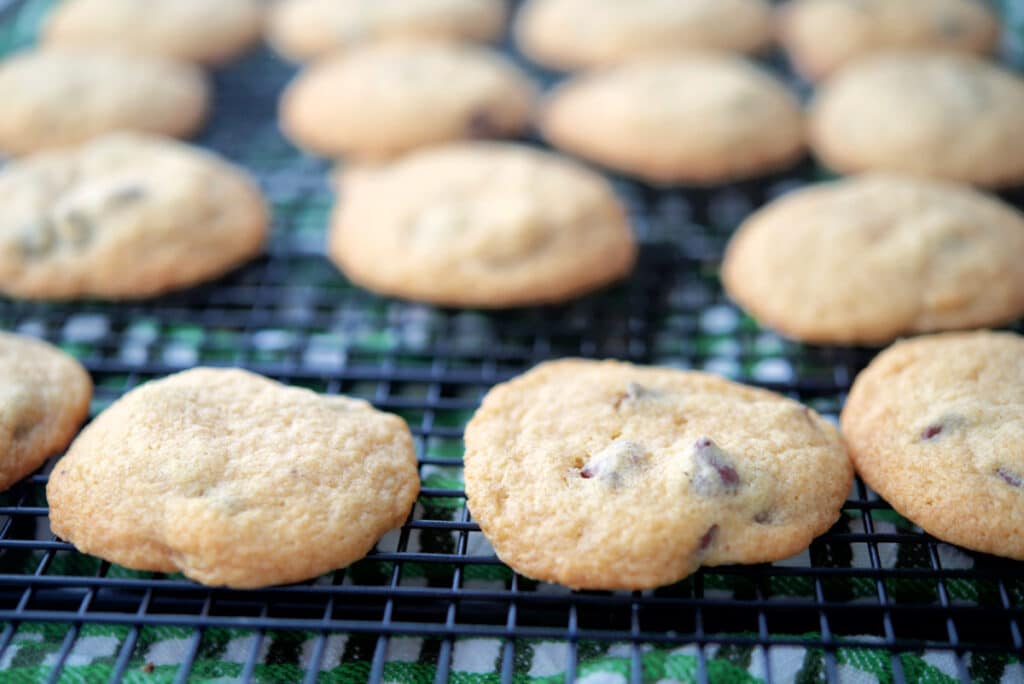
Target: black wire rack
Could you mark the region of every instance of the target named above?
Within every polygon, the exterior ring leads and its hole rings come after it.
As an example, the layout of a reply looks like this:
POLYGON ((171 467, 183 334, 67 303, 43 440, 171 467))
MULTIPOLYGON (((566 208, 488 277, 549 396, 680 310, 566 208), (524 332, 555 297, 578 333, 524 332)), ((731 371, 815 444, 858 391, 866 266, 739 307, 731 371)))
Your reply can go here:
MULTIPOLYGON (((349 673, 372 682, 385 682, 390 649, 398 638, 419 637, 435 665, 417 681, 449 681, 454 648, 466 637, 493 639, 499 645, 492 682, 523 681, 523 654, 542 641, 561 644, 563 681, 575 682, 587 657, 616 645, 626 680, 653 680, 652 653, 688 647, 695 668, 678 676, 702 682, 720 679, 714 660, 729 651, 759 663, 765 681, 782 680, 773 661, 787 648, 804 648, 817 662, 812 680, 840 681, 847 652, 874 656, 893 682, 920 680, 909 654, 931 654, 951 659, 954 680, 978 679, 986 661, 1002 661, 1023 651, 1024 565, 942 545, 902 519, 858 480, 839 522, 798 558, 782 563, 704 569, 679 584, 643 593, 574 592, 517 576, 496 559, 467 512, 461 484, 461 431, 487 389, 545 359, 571 355, 706 369, 785 393, 835 418, 856 373, 871 359, 873 349, 801 347, 760 328, 725 299, 717 279, 718 261, 730 233, 744 216, 768 199, 823 176, 811 162, 770 178, 707 189, 656 189, 614 178, 643 244, 638 266, 629 281, 563 306, 490 312, 439 309, 375 296, 350 285, 321 255, 331 196, 326 179, 329 164, 299 154, 280 136, 275 123, 276 96, 293 71, 264 50, 214 74, 216 100, 211 121, 198 141, 251 170, 275 207, 275 227, 266 256, 214 283, 147 302, 50 304, 0 300, 0 328, 42 336, 79 357, 97 383, 92 415, 141 382, 196 365, 236 365, 319 391, 360 396, 407 419, 415 436, 424 486, 420 500, 400 532, 389 534, 366 560, 309 583, 254 592, 206 588, 178 576, 133 572, 82 555, 49 532, 44 489, 52 462, 0 497, 0 665, 22 626, 42 623, 56 630, 61 643, 39 672, 39 680, 58 681, 65 675, 79 639, 92 628, 111 626, 121 637, 100 678, 118 681, 139 671, 148 630, 175 627, 184 639, 183 656, 171 671, 176 682, 200 676, 208 643, 227 629, 253 635, 233 677, 256 678, 268 640, 295 633, 310 644, 298 667, 281 672, 279 680, 318 681, 334 636, 343 633, 361 664, 349 673)), ((9 4, 0 19, 9 47, 27 41, 47 2, 9 4)))

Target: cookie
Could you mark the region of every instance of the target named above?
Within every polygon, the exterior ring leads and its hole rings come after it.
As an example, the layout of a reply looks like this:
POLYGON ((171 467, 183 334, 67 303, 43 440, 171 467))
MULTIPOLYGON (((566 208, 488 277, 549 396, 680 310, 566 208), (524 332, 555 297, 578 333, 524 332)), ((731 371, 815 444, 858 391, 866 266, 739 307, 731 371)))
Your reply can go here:
POLYGON ((267 38, 272 47, 283 56, 294 61, 307 61, 367 41, 394 40, 403 41, 425 39, 489 42, 495 39, 503 32, 506 12, 503 0, 280 0, 268 16, 267 38))
POLYGON ((981 0, 795 0, 784 6, 780 20, 780 39, 796 69, 808 78, 821 79, 857 59, 881 50, 908 49, 986 54, 992 52, 997 46, 1000 31, 999 22, 981 0))
POLYGON ((200 127, 207 112, 208 85, 200 67, 159 58, 134 55, 129 58, 110 52, 98 52, 79 49, 50 49, 21 53, 0 63, 0 154, 20 155, 39 150, 72 146, 113 131, 132 130, 186 138, 200 127))
POLYGON ((461 139, 512 136, 523 130, 528 123, 535 92, 529 80, 510 62, 495 52, 471 45, 432 43, 382 43, 354 50, 316 62, 300 74, 286 90, 281 103, 281 127, 296 144, 309 151, 326 156, 352 155, 364 158, 387 158, 422 146, 461 139))
POLYGON ((992 325, 1010 321, 1024 313, 1024 214, 996 198, 950 182, 882 173, 872 173, 835 182, 814 185, 786 194, 747 218, 727 247, 722 269, 722 281, 729 295, 758 320, 798 340, 820 343, 884 343, 906 334, 992 325))
POLYGON ((92 392, 92 383, 88 374, 76 360, 48 343, 0 331, 0 455, 0 491, 5 490, 38 468, 50 456, 66 447, 87 415, 92 392))
POLYGON ((168 139, 128 133, 108 135, 74 149, 39 153, 10 163, 0 173, 0 291, 18 298, 68 299, 87 297, 130 299, 151 296, 213 278, 260 253, 266 236, 269 214, 259 191, 244 172, 211 153, 168 139))
POLYGON ((836 521, 853 482, 853 470, 835 429, 813 411, 780 395, 731 382, 713 375, 611 361, 565 360, 546 363, 490 391, 465 430, 465 485, 470 511, 501 560, 528 577, 588 589, 646 589, 678 581, 703 565, 769 562, 795 555, 836 521))
POLYGON ((866 483, 894 507, 896 511, 939 539, 978 551, 1024 560, 1024 420, 1020 408, 1024 403, 1024 339, 1013 333, 978 332, 950 333, 902 341, 883 352, 857 377, 841 416, 843 434, 859 474, 866 483))
POLYGON ((364 558, 383 534, 404 522, 420 489, 415 454, 408 426, 397 416, 376 411, 364 401, 293 388, 242 370, 202 368, 186 371, 132 390, 100 415, 79 436, 55 468, 47 487, 52 531, 84 552, 133 569, 181 573, 203 584, 249 588, 303 581, 364 558))
POLYGON ((578 76, 557 88, 543 107, 540 119, 541 132, 553 145, 614 170, 656 183, 711 183, 751 176, 788 166, 802 157, 804 144, 802 112, 794 96, 772 74, 740 57, 704 55, 633 62, 578 76))
POLYGON ((262 8, 259 0, 147 0, 67 0, 57 6, 46 22, 42 38, 46 44, 107 48, 210 64, 219 64, 234 58, 251 46, 262 33, 262 8))
POLYGON ((328 254, 353 282, 380 293, 451 306, 494 308, 565 301, 621 278, 631 270, 636 254, 635 243, 624 211, 607 180, 567 158, 516 144, 478 142, 453 144, 419 151, 384 166, 349 169, 340 178, 340 196, 329 237, 328 254))
POLYGON ((606 66, 649 55, 704 50, 753 52, 767 46, 773 33, 771 8, 766 0, 566 0, 527 0, 516 17, 515 36, 520 49, 534 61, 561 70, 606 66))
POLYGON ((987 186, 1001 186, 1024 182, 1024 80, 1010 72, 973 56, 948 54, 890 53, 860 60, 825 83, 814 102, 810 119, 810 138, 815 152, 823 163, 842 173, 870 170, 901 171, 987 186))

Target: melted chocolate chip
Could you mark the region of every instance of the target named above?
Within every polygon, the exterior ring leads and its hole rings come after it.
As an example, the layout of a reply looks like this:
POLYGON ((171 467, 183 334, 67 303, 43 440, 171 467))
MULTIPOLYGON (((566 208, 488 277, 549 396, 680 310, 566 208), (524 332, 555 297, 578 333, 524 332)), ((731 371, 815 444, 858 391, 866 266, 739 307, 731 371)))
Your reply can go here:
POLYGON ((477 110, 472 113, 466 124, 466 130, 469 137, 475 139, 484 139, 496 137, 501 133, 500 129, 491 112, 487 110, 477 110))
POLYGON ((762 511, 758 513, 754 516, 754 521, 759 524, 768 524, 772 522, 773 516, 772 511, 768 510, 766 511, 762 511))
POLYGON ((1005 482, 1011 486, 1019 488, 1024 486, 1024 478, 1018 473, 1004 467, 997 468, 996 475, 999 477, 1005 482))
POLYGON ((734 466, 730 463, 728 455, 722 450, 709 438, 704 437, 695 442, 693 456, 695 467, 691 483, 697 493, 704 496, 713 496, 734 494, 738 489, 741 483, 740 477, 734 466))
POLYGON ((28 226, 23 231, 19 244, 23 257, 30 259, 38 259, 44 257, 55 247, 56 243, 54 228, 52 224, 47 218, 38 223, 28 226))
POLYGON ((120 207, 142 200, 146 195, 146 191, 141 185, 126 185, 112 192, 107 199, 107 206, 120 207))
POLYGON ((719 527, 717 524, 713 524, 701 538, 699 545, 699 551, 706 551, 713 543, 718 531, 719 527))
POLYGON ((615 440, 606 447, 592 456, 589 461, 579 470, 580 477, 584 479, 599 479, 607 485, 614 488, 620 486, 625 477, 643 466, 646 451, 642 445, 628 440, 615 440))

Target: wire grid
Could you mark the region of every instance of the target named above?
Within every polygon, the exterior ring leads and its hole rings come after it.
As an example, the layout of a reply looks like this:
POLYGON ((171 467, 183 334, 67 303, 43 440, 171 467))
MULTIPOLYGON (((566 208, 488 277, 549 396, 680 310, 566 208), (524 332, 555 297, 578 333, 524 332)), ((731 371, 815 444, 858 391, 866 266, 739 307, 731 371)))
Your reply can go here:
MULTIPOLYGON (((691 646, 696 657, 693 680, 715 679, 708 653, 734 649, 764 661, 765 679, 772 680, 771 655, 790 645, 812 649, 820 659, 820 679, 839 681, 839 649, 881 654, 894 682, 909 678, 902 654, 926 651, 953 657, 959 679, 969 681, 978 662, 1024 651, 1021 631, 1024 579, 1021 564, 961 551, 935 541, 896 514, 858 480, 839 522, 798 558, 774 564, 706 569, 673 586, 644 593, 573 592, 515 575, 495 558, 466 509, 461 480, 462 429, 487 389, 545 359, 573 355, 705 369, 785 393, 834 418, 855 375, 875 353, 868 349, 803 347, 760 328, 725 298, 716 277, 724 242, 741 219, 767 199, 824 176, 811 162, 777 177, 707 189, 656 189, 614 178, 643 244, 638 266, 629 281, 566 305, 491 313, 442 309, 377 297, 349 284, 321 255, 332 196, 326 178, 328 163, 300 155, 281 137, 275 125, 276 96, 294 70, 263 50, 215 74, 214 117, 199 141, 252 171, 276 210, 274 231, 266 256, 214 283, 142 303, 39 304, 0 299, 0 328, 41 336, 79 357, 97 383, 92 415, 141 382, 199 364, 242 366, 288 383, 365 398, 406 418, 415 436, 424 491, 402 531, 387 535, 367 559, 312 582, 258 591, 213 590, 174 576, 130 571, 77 553, 49 532, 44 489, 52 464, 0 496, 0 662, 21 625, 43 623, 65 633, 47 677, 56 682, 85 627, 115 625, 128 629, 108 668, 112 682, 139 668, 149 628, 183 627, 189 641, 175 677, 188 679, 209 642, 227 629, 253 634, 239 677, 252 676, 268 635, 297 633, 314 639, 305 659, 305 681, 316 681, 333 636, 343 632, 364 656, 367 681, 382 682, 392 642, 405 635, 419 636, 438 664, 426 681, 448 681, 454 647, 466 636, 499 640, 497 681, 511 682, 522 676, 521 656, 540 640, 564 643, 564 680, 575 681, 582 655, 625 643, 632 682, 651 678, 653 648, 691 646)), ((29 2, 1 18, 0 52, 24 43, 49 3, 29 2)))

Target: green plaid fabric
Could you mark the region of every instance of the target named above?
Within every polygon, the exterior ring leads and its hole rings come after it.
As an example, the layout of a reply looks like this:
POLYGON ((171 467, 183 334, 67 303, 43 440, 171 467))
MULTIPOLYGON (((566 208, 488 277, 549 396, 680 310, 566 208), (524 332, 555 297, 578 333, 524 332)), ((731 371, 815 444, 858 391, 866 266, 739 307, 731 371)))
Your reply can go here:
MULTIPOLYGON (((376 635, 287 631, 266 631, 82 624, 70 643, 68 623, 25 622, 0 625, 10 642, 0 657, 0 683, 46 682, 56 673, 59 682, 106 682, 122 656, 128 657, 125 682, 175 682, 180 664, 196 652, 189 682, 232 682, 249 673, 258 682, 301 681, 320 651, 319 682, 366 682, 380 643, 376 635)), ((696 681, 702 669, 713 682, 823 682, 833 666, 840 682, 950 682, 965 679, 988 683, 1024 682, 1024 665, 1019 658, 997 653, 965 653, 960 659, 948 648, 891 654, 878 635, 834 637, 840 645, 832 654, 818 649, 821 633, 783 634, 772 631, 770 648, 753 645, 639 646, 643 681, 663 683, 696 681)), ((455 328, 457 343, 473 354, 497 344, 486 317, 473 312, 460 313, 453 323, 429 308, 408 308, 396 313, 383 302, 365 305, 351 326, 308 334, 302 341, 301 362, 330 374, 356 352, 364 362, 383 360, 423 364, 423 356, 415 356, 455 328)), ((779 383, 832 370, 790 363, 787 344, 727 306, 711 305, 701 309, 698 333, 687 340, 671 318, 661 321, 652 342, 651 360, 670 364, 694 352, 712 372, 779 383), (738 336, 752 338, 753 356, 738 354, 738 336)), ((518 639, 511 648, 513 681, 523 684, 562 682, 572 655, 578 680, 587 684, 614 684, 632 679, 637 654, 631 644, 518 639)), ((121 359, 126 363, 157 361, 172 367, 237 362, 240 334, 236 329, 167 322, 142 314, 119 334, 121 359)), ((830 601, 854 605, 878 602, 877 580, 866 574, 821 579, 819 587, 807 576, 769 573, 756 588, 751 577, 711 571, 701 573, 704 596, 745 600, 759 592, 766 600, 792 598, 813 601, 818 590, 830 601)), ((886 577, 885 584, 889 599, 905 604, 995 607, 1024 604, 1024 577, 1005 577, 1000 585, 982 575, 976 578, 886 577)), ((328 193, 296 199, 283 194, 272 198, 280 226, 272 240, 298 253, 317 253, 330 204, 328 193)), ((382 681, 407 684, 435 682, 445 643, 413 634, 388 639, 382 681)), ((449 657, 441 665, 454 683, 498 682, 510 651, 499 638, 454 639, 449 657)), ((461 439, 431 435, 422 445, 422 455, 445 464, 422 467, 425 488, 461 490, 461 439)), ((101 309, 89 309, 61 321, 60 346, 87 360, 110 327, 101 309)), ((813 548, 777 566, 870 569, 876 565, 864 543, 813 548)), ((30 43, 53 0, 28 0, 0 26, 0 56, 30 43)), ((101 566, 99 560, 74 553, 53 553, 44 573, 48 576, 150 578, 152 574, 101 566)), ((273 185, 283 158, 288 165, 305 163, 276 137, 249 141, 253 152, 237 159, 273 185)), ((295 356, 297 335, 283 325, 257 331, 252 363, 279 363, 295 356)), ((881 569, 931 569, 934 563, 926 544, 877 543, 881 569)), ((866 516, 877 534, 921 532, 892 511, 846 511, 840 530, 864 534, 866 516)), ((288 273, 294 288, 343 293, 347 286, 327 264, 296 262, 288 273)), ((401 586, 451 586, 453 570, 449 565, 402 562, 401 586)), ((466 564, 462 587, 507 590, 514 577, 505 566, 466 564)), ((416 519, 457 520, 463 514, 461 498, 424 496, 417 505, 416 519)), ((456 543, 455 532, 412 529, 407 550, 450 554, 456 543)), ((98 376, 94 415, 134 382, 128 374, 109 373, 98 376)), ((1003 0, 1011 54, 1022 55, 1024 1, 1003 0)), ((367 585, 387 584, 395 566, 370 559, 347 569, 348 575, 367 585)), ((39 570, 43 553, 0 554, 0 574, 30 574, 39 570)), ((936 553, 943 569, 973 570, 975 558, 952 547, 938 544, 936 553)), ((726 196, 714 209, 723 226, 750 210, 742 198, 726 196)), ((471 412, 445 410, 433 417, 439 427, 462 428, 471 412)), ((428 391, 426 385, 404 382, 393 394, 418 400, 428 391)), ((707 291, 668 292, 671 301, 705 303, 707 291)), ((481 534, 468 535, 471 555, 492 554, 481 534)), ((517 578, 519 591, 569 592, 517 578)), ((375 384, 356 382, 349 388, 352 394, 373 398, 375 384)), ((19 331, 40 335, 43 322, 18 321, 19 331)), ((832 416, 838 408, 834 398, 823 398, 815 407, 832 416)), ((398 411, 414 426, 423 420, 422 411, 398 411)), ((758 641, 757 633, 736 633, 737 641, 758 641)), ((394 551, 396 541, 390 534, 378 548, 394 551)), ((41 493, 26 505, 46 505, 41 493)), ((326 383, 310 382, 309 387, 323 392, 326 383)), ((5 494, 0 494, 0 505, 15 505, 5 494)), ((680 589, 694 596, 690 579, 680 589)), ((462 400, 477 399, 470 386, 462 400)), ((12 325, 0 315, 1 328, 12 325)))

